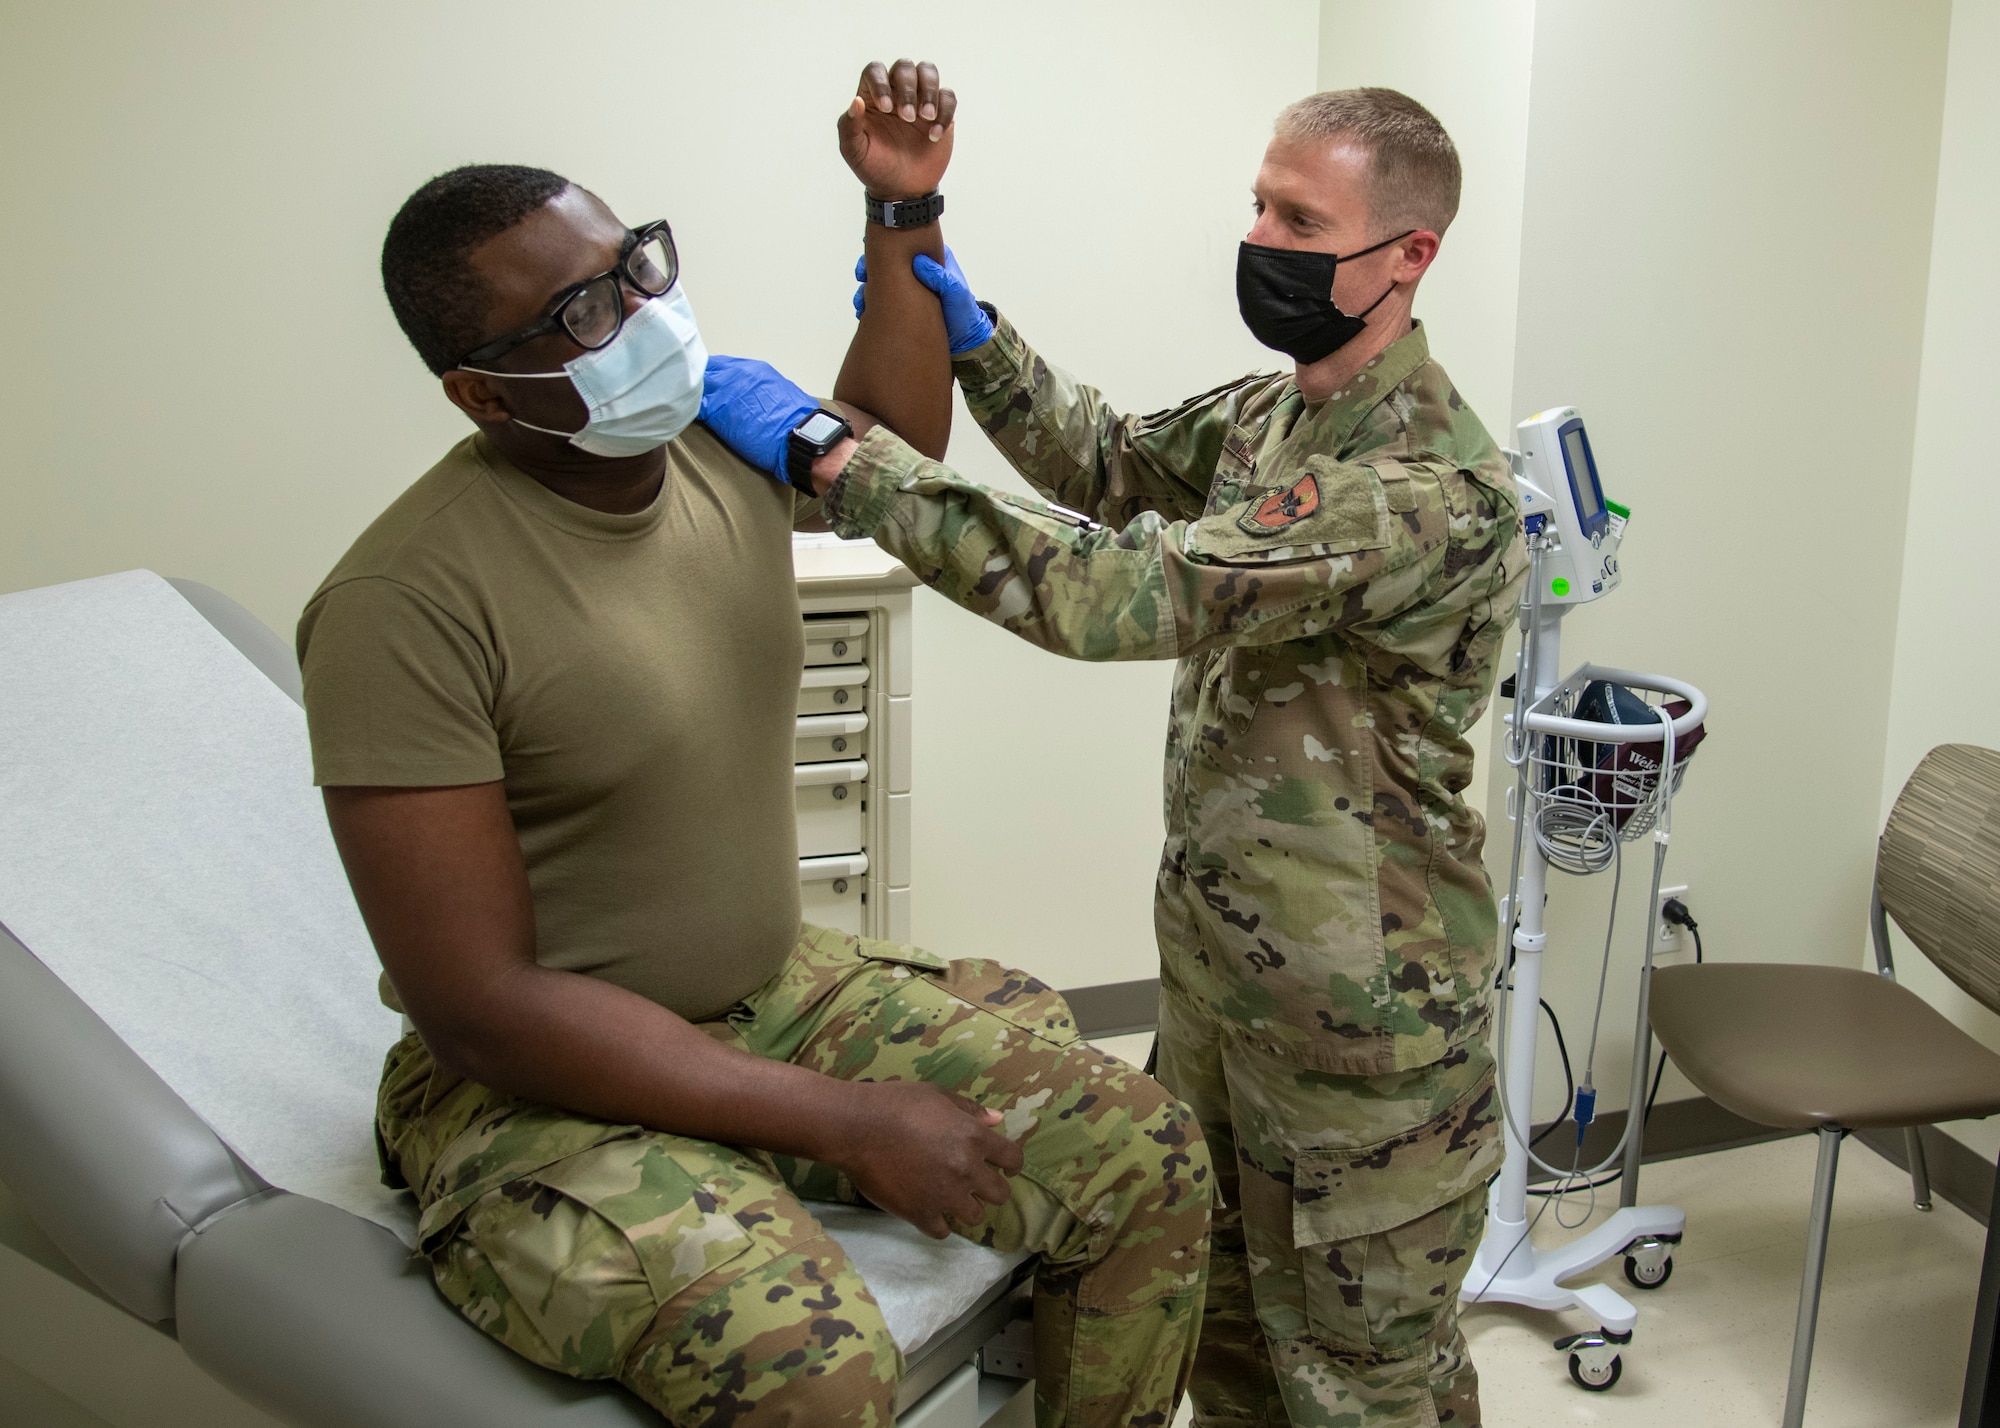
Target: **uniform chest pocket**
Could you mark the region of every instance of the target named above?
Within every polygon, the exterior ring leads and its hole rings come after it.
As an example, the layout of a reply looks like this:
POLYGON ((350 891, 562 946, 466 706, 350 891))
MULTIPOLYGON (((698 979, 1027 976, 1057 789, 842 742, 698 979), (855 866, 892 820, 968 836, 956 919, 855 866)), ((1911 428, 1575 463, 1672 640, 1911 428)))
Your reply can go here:
POLYGON ((1296 561, 1384 548, 1391 543, 1391 503, 1383 478, 1372 466, 1337 462, 1328 456, 1309 456, 1296 476, 1279 484, 1247 490, 1239 502, 1206 516, 1188 531, 1188 552, 1232 563, 1296 561))
POLYGON ((1212 515, 1237 505, 1254 485, 1256 469, 1256 447, 1258 428, 1237 425, 1225 436, 1212 480, 1209 496, 1204 508, 1204 515, 1212 515))

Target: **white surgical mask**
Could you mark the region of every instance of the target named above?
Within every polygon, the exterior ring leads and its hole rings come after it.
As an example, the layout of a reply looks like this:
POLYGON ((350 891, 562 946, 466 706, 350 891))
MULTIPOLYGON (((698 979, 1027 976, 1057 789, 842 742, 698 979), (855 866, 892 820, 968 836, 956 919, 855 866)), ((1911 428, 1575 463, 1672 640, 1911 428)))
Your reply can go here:
POLYGON ((514 417, 516 425, 564 438, 583 451, 603 457, 637 456, 671 441, 695 421, 700 406, 707 355, 692 310, 678 282, 666 293, 649 299, 625 321, 610 343, 566 363, 561 373, 484 373, 505 378, 528 377, 568 378, 589 409, 585 426, 573 433, 538 426, 514 417))

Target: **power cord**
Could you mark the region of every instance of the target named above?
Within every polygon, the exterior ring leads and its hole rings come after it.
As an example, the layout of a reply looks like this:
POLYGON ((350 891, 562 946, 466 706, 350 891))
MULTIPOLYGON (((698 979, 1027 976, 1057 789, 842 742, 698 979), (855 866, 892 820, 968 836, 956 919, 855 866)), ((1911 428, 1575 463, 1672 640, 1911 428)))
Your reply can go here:
POLYGON ((1569 1119, 1575 1096, 1575 1084, 1569 1055, 1560 1022, 1551 1004, 1545 998, 1540 1000, 1541 1009, 1547 1014, 1560 1056, 1566 1084, 1565 1101, 1562 1112, 1528 1142, 1531 1149, 1569 1119))
MULTIPOLYGON (((1660 918, 1670 925, 1685 927, 1692 936, 1695 944, 1695 962, 1700 965, 1704 959, 1704 952, 1697 923, 1684 903, 1678 898, 1668 898, 1661 906, 1660 918)), ((1668 1054, 1662 1049, 1645 1106, 1643 1125, 1648 1124, 1660 1087, 1668 1054)))
MULTIPOLYGON (((1544 998, 1540 1005, 1548 1014, 1561 1057, 1566 1083, 1566 1097, 1563 1112, 1530 1141, 1531 1147, 1556 1129, 1569 1114, 1574 1098, 1574 1082, 1569 1058, 1558 1017, 1544 998)), ((1661 906, 1661 919, 1671 925, 1687 928, 1695 942, 1695 963, 1702 964, 1705 955, 1698 924, 1685 903, 1678 898, 1669 898, 1661 906)), ((1612 1172, 1599 1179, 1578 1182, 1560 1178, 1554 1185, 1544 1188, 1530 1187, 1526 1193, 1532 1197, 1559 1198, 1581 1189, 1594 1191, 1619 1181, 1623 1170, 1612 1172)), ((1663 1078, 1668 1053, 1663 1049, 1660 1053, 1643 1112, 1642 1127, 1649 1125, 1663 1078)))

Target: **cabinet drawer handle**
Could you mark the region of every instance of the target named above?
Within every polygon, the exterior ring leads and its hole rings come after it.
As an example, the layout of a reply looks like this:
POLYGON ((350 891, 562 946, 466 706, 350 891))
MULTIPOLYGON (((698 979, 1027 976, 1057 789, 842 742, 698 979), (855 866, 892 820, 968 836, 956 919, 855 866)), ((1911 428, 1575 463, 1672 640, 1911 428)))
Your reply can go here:
POLYGON ((864 759, 857 760, 811 763, 794 765, 795 786, 799 788, 833 785, 845 786, 849 784, 866 782, 870 775, 868 762, 864 759))

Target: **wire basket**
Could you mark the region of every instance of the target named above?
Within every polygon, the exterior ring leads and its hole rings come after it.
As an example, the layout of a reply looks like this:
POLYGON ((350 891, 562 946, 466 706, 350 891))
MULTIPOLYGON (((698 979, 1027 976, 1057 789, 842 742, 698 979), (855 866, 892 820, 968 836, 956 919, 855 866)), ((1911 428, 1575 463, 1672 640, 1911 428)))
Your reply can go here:
POLYGON ((1641 838, 1659 826, 1684 777, 1687 757, 1701 737, 1707 702, 1698 689, 1663 677, 1585 665, 1529 707, 1526 714, 1529 809, 1536 841, 1550 864, 1575 874, 1595 873, 1611 865, 1618 842, 1641 838), (1643 700, 1651 719, 1624 704, 1621 722, 1578 716, 1578 707, 1592 683, 1613 683, 1643 700), (1684 704, 1672 713, 1673 747, 1668 747, 1668 721, 1657 712, 1671 700, 1684 704), (1671 776, 1662 777, 1662 769, 1671 761, 1671 776))

